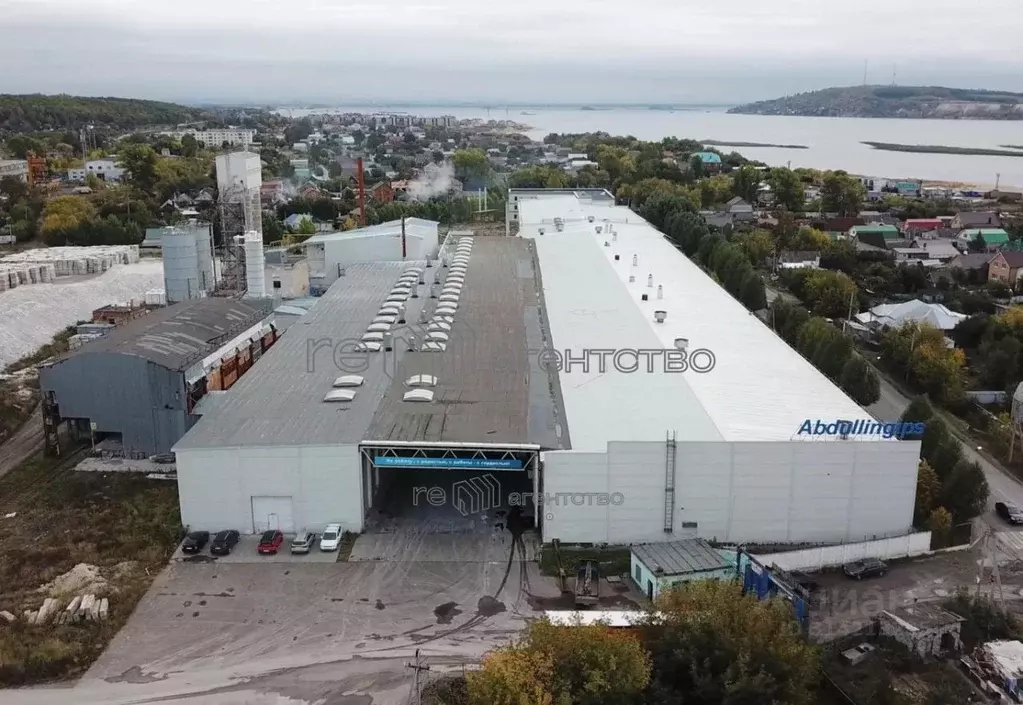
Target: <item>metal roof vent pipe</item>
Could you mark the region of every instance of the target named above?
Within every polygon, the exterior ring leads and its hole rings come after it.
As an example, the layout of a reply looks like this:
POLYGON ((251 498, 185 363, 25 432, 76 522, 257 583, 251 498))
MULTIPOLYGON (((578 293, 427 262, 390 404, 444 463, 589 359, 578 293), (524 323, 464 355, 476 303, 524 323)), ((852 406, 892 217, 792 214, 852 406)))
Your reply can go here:
POLYGON ((634 254, 632 262, 632 266, 634 267, 638 266, 638 254, 634 254))
POLYGON ((658 285, 657 290, 657 299, 659 300, 663 299, 663 285, 658 285))
POLYGON ((674 342, 675 348, 683 352, 687 351, 689 342, 687 338, 676 338, 674 342))
POLYGON ((426 265, 425 263, 426 268, 432 268, 433 266, 432 261, 430 257, 427 257, 426 260, 426 265))
POLYGON ((397 324, 406 324, 405 312, 405 308, 403 304, 399 308, 397 324))
POLYGON ((434 280, 434 284, 440 285, 441 281, 441 277, 439 272, 435 275, 434 280))
POLYGON ((592 215, 589 215, 587 219, 589 223, 593 223, 595 219, 596 218, 592 215))
POLYGON ((417 350, 417 344, 416 337, 413 335, 409 336, 408 343, 408 351, 413 352, 417 350))
POLYGON ((611 246, 610 245, 610 242, 606 240, 604 242, 604 246, 607 247, 611 246))
POLYGON ((618 235, 616 231, 612 231, 612 240, 613 242, 617 242, 617 235, 618 235))
POLYGON ((421 285, 425 284, 425 274, 420 273, 418 280, 418 283, 421 285))
MULTIPOLYGON (((411 298, 419 298, 419 287, 417 286, 412 289, 411 296, 411 298)), ((418 283, 423 284, 422 280, 418 283)))
POLYGON ((653 278, 652 273, 648 275, 647 284, 648 288, 652 288, 653 286, 653 278))
POLYGON ((339 277, 345 277, 346 275, 346 269, 342 267, 338 271, 339 277))
POLYGON ((432 299, 436 299, 438 295, 437 292, 437 286, 433 284, 430 288, 430 298, 432 299))
POLYGON ((383 338, 384 350, 389 352, 393 350, 393 334, 389 332, 385 332, 383 338))
POLYGON ((614 256, 614 260, 617 261, 621 260, 620 259, 620 255, 616 254, 614 256))
POLYGON ((601 234, 603 230, 603 227, 598 225, 599 226, 595 226, 595 231, 597 234, 601 234))
POLYGON ((654 312, 654 321, 658 323, 662 323, 666 320, 667 312, 663 310, 658 310, 654 312))
POLYGON ((444 268, 448 267, 448 259, 446 256, 442 258, 442 265, 444 268))
POLYGON ((644 301, 648 301, 649 299, 648 294, 645 293, 641 295, 641 300, 644 301))
POLYGON ((629 278, 629 283, 635 283, 635 275, 630 275, 629 278))
POLYGON ((426 323, 429 319, 429 313, 425 307, 421 309, 419 316, 419 323, 426 323))
POLYGON ((538 234, 541 236, 543 236, 545 232, 545 229, 543 228, 538 228, 538 234))

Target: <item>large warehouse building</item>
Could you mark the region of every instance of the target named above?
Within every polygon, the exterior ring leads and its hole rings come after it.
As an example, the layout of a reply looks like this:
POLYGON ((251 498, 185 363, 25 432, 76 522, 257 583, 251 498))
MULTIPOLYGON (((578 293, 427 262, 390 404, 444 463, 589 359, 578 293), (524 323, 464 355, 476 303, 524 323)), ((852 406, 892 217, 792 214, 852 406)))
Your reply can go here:
POLYGON ((531 507, 543 541, 636 543, 696 536, 723 541, 789 542, 858 540, 910 530, 920 443, 861 436, 844 439, 799 436, 804 420, 865 420, 868 415, 639 217, 605 199, 559 193, 534 195, 518 202, 519 237, 446 239, 440 260, 351 264, 261 363, 260 374, 245 378, 175 446, 183 524, 205 529, 318 528, 335 521, 352 531, 375 531, 394 519, 455 522, 508 509, 530 495, 545 498, 540 507, 531 507), (696 369, 679 370, 683 349, 696 369))
POLYGON ((186 301, 156 310, 118 326, 105 336, 90 342, 39 368, 41 392, 56 403, 61 420, 81 422, 98 440, 109 436, 120 441, 126 454, 133 456, 167 453, 199 417, 198 406, 210 393, 225 389, 273 344, 275 335, 270 316, 270 302, 244 302, 215 298, 205 298, 186 301))

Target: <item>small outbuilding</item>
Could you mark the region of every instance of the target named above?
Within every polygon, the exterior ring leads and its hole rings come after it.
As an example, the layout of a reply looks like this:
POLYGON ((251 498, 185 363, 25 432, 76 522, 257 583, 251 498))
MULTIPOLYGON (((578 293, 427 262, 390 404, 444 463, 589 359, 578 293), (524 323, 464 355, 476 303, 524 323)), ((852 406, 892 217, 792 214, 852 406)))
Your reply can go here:
POLYGON ((732 579, 736 577, 736 566, 706 541, 698 537, 677 541, 634 545, 631 550, 631 574, 636 583, 647 595, 653 601, 664 591, 680 583, 709 579, 732 579))
POLYGON ((908 606, 884 611, 874 620, 880 634, 894 639, 922 657, 933 656, 959 652, 962 647, 960 632, 963 618, 934 603, 919 603, 908 606))

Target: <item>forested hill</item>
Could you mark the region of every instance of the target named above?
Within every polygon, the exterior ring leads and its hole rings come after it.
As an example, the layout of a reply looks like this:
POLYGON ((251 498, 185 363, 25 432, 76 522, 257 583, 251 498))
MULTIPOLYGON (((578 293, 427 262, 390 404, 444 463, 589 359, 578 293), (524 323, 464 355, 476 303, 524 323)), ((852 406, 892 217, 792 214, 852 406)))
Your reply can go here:
POLYGON ((1023 94, 1006 92, 938 87, 886 86, 855 86, 851 87, 832 88, 743 105, 730 109, 729 113, 744 114, 837 117, 921 118, 950 119, 990 119, 1023 120, 1023 94))
POLYGON ((97 98, 62 95, 20 95, 0 94, 0 133, 38 132, 52 130, 77 130, 86 126, 129 130, 141 127, 184 123, 209 118, 210 114, 205 110, 170 103, 133 99, 102 97, 97 98))

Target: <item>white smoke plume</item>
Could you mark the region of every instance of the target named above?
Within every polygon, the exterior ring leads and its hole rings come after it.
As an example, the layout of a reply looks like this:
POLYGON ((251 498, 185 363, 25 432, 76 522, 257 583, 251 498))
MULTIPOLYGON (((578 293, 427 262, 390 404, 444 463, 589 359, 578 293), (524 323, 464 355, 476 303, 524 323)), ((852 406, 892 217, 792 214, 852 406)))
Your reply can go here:
POLYGON ((432 165, 424 170, 416 179, 409 181, 407 191, 410 198, 421 201, 425 201, 434 197, 445 195, 452 189, 455 178, 454 166, 447 161, 439 165, 432 165))

